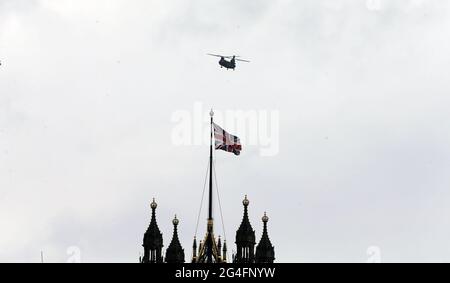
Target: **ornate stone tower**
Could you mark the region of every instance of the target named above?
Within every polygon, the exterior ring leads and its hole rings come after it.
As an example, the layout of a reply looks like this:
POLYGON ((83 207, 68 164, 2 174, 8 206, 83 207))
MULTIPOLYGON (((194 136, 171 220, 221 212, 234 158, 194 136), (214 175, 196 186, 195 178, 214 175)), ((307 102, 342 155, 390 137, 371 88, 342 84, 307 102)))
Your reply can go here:
POLYGON ((178 236, 177 225, 178 227, 179 221, 176 215, 172 222, 174 226, 173 238, 169 246, 166 251, 166 255, 165 260, 166 263, 184 263, 185 261, 185 257, 184 250, 181 245, 178 236))
POLYGON ((263 225, 264 225, 262 238, 261 239, 256 249, 256 263, 273 263, 275 259, 275 254, 274 249, 269 238, 267 228, 267 224, 269 220, 266 213, 265 212, 263 218, 262 216, 263 225))
POLYGON ((163 261, 162 256, 163 238, 156 221, 156 216, 155 212, 157 205, 154 198, 151 204, 152 213, 150 225, 144 235, 143 242, 144 252, 144 256, 141 261, 143 263, 162 263, 163 261))
POLYGON ((244 214, 243 219, 239 228, 236 233, 236 238, 237 252, 234 259, 234 263, 254 263, 255 261, 254 251, 255 241, 255 232, 252 227, 249 220, 248 215, 248 207, 250 203, 246 195, 243 201, 244 209, 244 214))
MULTIPOLYGON (((210 115, 211 119, 210 120, 211 131, 210 138, 210 146, 209 169, 209 189, 208 210, 207 231, 204 240, 200 242, 198 252, 197 254, 196 249, 197 245, 195 237, 194 239, 192 263, 225 263, 224 259, 221 255, 221 251, 215 236, 214 231, 213 204, 213 149, 217 149, 213 143, 215 128, 213 121, 214 112, 211 109, 210 115)), ((225 261, 226 259, 226 251, 225 254, 225 261)))

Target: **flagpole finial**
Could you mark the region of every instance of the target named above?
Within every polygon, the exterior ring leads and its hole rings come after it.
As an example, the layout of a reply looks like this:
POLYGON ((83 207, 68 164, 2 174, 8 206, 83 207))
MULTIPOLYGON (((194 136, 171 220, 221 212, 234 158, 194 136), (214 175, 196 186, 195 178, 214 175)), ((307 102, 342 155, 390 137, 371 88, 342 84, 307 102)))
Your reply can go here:
POLYGON ((214 112, 213 109, 211 109, 210 114, 211 118, 212 117, 214 116, 214 112))

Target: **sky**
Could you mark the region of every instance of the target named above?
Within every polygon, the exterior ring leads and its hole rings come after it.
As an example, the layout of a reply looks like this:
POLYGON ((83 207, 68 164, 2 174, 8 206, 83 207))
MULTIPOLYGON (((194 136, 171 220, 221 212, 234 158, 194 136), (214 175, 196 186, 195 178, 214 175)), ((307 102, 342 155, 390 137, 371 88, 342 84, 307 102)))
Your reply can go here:
MULTIPOLYGON (((242 200, 246 194, 250 200, 250 219, 259 242, 262 231, 261 218, 266 210, 269 217, 269 235, 275 250, 277 262, 450 262, 450 145, 450 82, 447 77, 450 61, 450 3, 439 0, 248 0, 194 0, 0 0, 0 262, 40 262, 42 250, 45 262, 137 262, 143 251, 142 238, 150 220, 150 202, 154 196, 158 204, 157 219, 167 248, 172 236, 172 219, 176 213, 180 220, 179 236, 189 262, 202 194, 209 151, 207 142, 200 142, 208 132, 208 112, 213 107, 219 124, 242 139, 244 147, 240 157, 222 151, 214 154, 225 230, 215 201, 216 233, 227 239, 229 250, 235 250, 234 237, 242 218, 242 200), (238 55, 252 63, 239 62, 236 71, 221 69, 216 58, 206 53, 238 55), (243 113, 259 114, 242 127, 232 127, 243 113)), ((206 210, 203 206, 197 234, 200 239, 206 230, 206 210)))

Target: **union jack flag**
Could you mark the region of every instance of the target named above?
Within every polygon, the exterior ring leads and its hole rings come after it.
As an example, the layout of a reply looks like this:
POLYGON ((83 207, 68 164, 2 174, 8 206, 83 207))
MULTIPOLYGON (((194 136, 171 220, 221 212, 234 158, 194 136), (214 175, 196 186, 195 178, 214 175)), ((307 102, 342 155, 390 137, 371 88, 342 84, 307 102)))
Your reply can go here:
POLYGON ((213 123, 214 128, 215 148, 217 150, 225 150, 223 151, 231 152, 238 156, 239 155, 242 148, 239 138, 228 133, 219 126, 217 124, 213 123))

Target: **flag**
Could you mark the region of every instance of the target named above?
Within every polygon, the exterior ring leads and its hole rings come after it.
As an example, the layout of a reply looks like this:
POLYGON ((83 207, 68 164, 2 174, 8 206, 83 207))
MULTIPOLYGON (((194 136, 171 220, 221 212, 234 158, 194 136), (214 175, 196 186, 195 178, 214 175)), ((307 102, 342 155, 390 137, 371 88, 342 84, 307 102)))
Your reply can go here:
POLYGON ((228 133, 219 126, 217 124, 213 123, 214 128, 215 148, 217 150, 223 150, 229 152, 231 152, 238 156, 239 155, 242 148, 239 138, 228 133))

